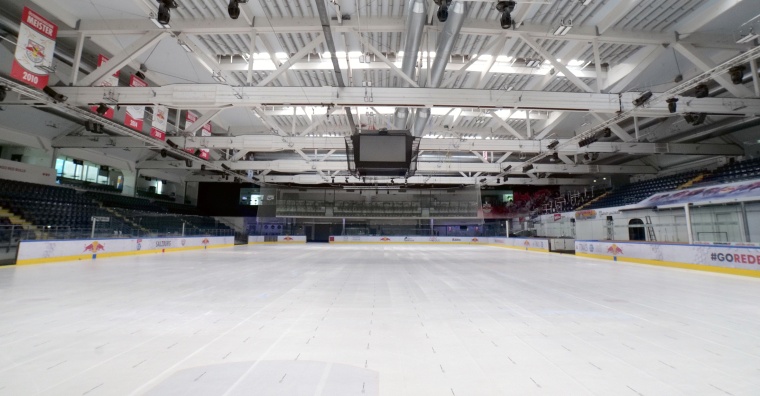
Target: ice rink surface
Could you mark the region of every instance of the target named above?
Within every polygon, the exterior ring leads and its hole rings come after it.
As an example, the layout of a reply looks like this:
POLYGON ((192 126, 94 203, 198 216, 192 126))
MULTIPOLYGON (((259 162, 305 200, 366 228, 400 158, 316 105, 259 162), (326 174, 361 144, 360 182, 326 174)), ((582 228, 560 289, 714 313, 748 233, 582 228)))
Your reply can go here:
POLYGON ((308 245, 256 245, 214 250, 19 267, 0 267, 0 395, 361 395, 751 395, 760 395, 760 279, 634 264, 617 263, 491 247, 414 245, 308 245))

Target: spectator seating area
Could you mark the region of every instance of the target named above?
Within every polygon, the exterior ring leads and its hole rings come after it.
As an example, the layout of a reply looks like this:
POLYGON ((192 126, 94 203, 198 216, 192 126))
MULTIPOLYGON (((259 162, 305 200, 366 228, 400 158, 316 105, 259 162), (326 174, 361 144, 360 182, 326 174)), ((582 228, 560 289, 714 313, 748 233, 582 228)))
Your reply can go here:
POLYGON ((89 182, 75 179, 65 178, 59 175, 56 180, 63 185, 94 191, 107 192, 116 194, 120 194, 122 191, 111 185, 96 183, 89 182))
POLYGON ((729 183, 752 179, 760 178, 760 158, 731 163, 717 169, 702 180, 701 183, 729 183))
POLYGON ((36 184, 0 179, 0 206, 37 227, 42 231, 63 229, 85 231, 91 229, 93 216, 110 217, 110 222, 97 226, 118 235, 139 235, 144 236, 146 231, 150 233, 180 233, 184 222, 188 231, 198 234, 212 230, 232 230, 212 218, 188 215, 195 209, 187 206, 161 202, 157 204, 145 199, 90 191, 83 193, 71 188, 36 184), (180 214, 175 213, 174 209, 179 210, 180 214))
POLYGON ((585 209, 595 209, 609 207, 622 206, 637 203, 646 198, 656 193, 664 191, 673 190, 693 179, 703 172, 701 172, 697 170, 632 183, 616 188, 606 196, 590 205, 585 209))

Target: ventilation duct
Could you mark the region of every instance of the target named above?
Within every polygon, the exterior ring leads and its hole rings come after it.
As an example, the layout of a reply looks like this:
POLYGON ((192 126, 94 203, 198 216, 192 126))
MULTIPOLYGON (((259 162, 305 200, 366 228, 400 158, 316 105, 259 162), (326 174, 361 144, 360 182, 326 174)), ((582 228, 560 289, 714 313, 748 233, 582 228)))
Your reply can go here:
MULTIPOLYGON (((401 69, 403 73, 413 79, 422 37, 427 14, 427 2, 424 0, 410 0, 411 4, 410 11, 407 17, 406 26, 406 36, 404 48, 404 55, 401 69)), ((400 107, 396 109, 394 123, 396 129, 406 129, 406 125, 409 111, 404 107, 400 107)), ((402 87, 408 87, 409 83, 405 80, 401 80, 402 87)))
MULTIPOLYGON (((437 88, 442 81, 447 64, 452 50, 463 24, 465 17, 465 6, 463 1, 456 0, 449 6, 449 16, 445 25, 439 37, 436 52, 436 57, 431 67, 430 72, 429 87, 437 88)), ((430 115, 431 110, 428 108, 418 109, 414 125, 413 132, 414 136, 420 137, 427 125, 430 115)))

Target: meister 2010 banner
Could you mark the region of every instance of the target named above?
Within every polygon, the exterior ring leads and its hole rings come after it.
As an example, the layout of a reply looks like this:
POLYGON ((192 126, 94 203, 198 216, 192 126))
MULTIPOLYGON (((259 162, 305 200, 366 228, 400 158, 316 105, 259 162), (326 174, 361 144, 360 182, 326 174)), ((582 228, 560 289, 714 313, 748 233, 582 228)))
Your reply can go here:
POLYGON ((15 54, 15 58, 12 65, 11 77, 36 88, 41 89, 48 85, 49 77, 48 71, 52 66, 57 34, 57 26, 27 7, 24 7, 15 54))

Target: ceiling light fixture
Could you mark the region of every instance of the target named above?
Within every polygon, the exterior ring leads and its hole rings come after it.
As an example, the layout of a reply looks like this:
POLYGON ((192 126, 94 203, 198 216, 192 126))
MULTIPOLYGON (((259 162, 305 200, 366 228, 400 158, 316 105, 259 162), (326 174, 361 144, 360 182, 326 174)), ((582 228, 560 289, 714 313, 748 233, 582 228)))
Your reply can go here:
POLYGON ((227 82, 226 78, 224 78, 221 74, 221 72, 214 72, 213 74, 212 72, 212 77, 215 81, 219 83, 224 84, 227 82))
POLYGON ((677 109, 677 102, 680 100, 677 98, 670 98, 666 100, 666 102, 668 105, 668 109, 670 113, 676 113, 677 109))
POLYGON ((159 0, 159 6, 157 15, 151 14, 151 20, 157 27, 165 29, 171 29, 170 20, 171 16, 170 11, 171 8, 177 8, 177 3, 173 0, 159 0))
POLYGON ((703 98, 709 96, 709 89, 707 85, 703 84, 700 84, 695 87, 695 97, 698 98, 703 98))
POLYGON ((97 114, 98 114, 102 116, 109 110, 109 107, 105 104, 104 103, 100 103, 97 108, 96 110, 97 114))
POLYGON ((534 165, 533 164, 529 164, 523 167, 523 172, 526 173, 531 170, 534 169, 534 165))
POLYGON ((554 35, 557 36, 563 36, 567 34, 571 29, 573 25, 572 24, 572 20, 570 19, 567 20, 563 19, 560 22, 560 26, 554 31, 554 35))
POLYGON ((553 141, 547 145, 547 149, 550 150, 552 150, 559 145, 559 141, 557 140, 555 140, 553 141))
POLYGON ((741 65, 730 68, 728 72, 731 78, 732 83, 736 85, 739 85, 743 83, 744 72, 746 68, 744 65, 741 65))
POLYGON ((178 44, 187 52, 189 53, 193 53, 194 51, 188 44, 181 40, 178 40, 178 44))
POLYGON ((653 95, 651 91, 646 91, 633 101, 633 104, 638 107, 646 103, 653 95))

